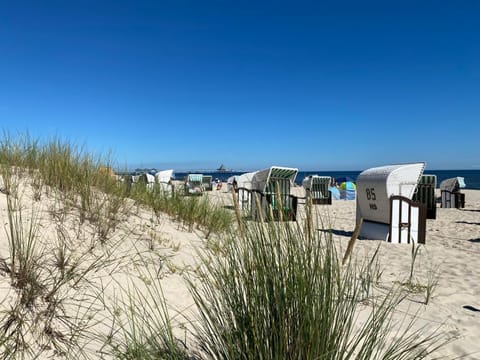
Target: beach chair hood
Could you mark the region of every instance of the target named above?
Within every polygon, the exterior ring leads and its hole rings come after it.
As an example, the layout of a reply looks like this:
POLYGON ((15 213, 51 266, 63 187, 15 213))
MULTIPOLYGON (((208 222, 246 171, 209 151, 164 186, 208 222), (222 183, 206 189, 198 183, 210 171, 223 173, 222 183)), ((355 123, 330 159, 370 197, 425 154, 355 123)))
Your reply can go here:
POLYGON ((455 178, 451 178, 443 180, 440 184, 440 190, 444 191, 453 192, 457 191, 461 188, 464 188, 465 186, 464 178, 462 177, 453 177, 455 178))
POLYGON ((252 189, 252 179, 256 172, 249 172, 239 175, 236 179, 238 189, 239 188, 244 188, 250 190, 252 189))
POLYGON ((302 182, 302 186, 306 189, 308 190, 310 189, 316 184, 323 184, 330 185, 331 179, 331 177, 329 176, 310 175, 310 176, 305 177, 302 182))
POLYGON ((292 185, 294 182, 299 169, 294 168, 282 167, 277 166, 273 166, 269 168, 255 172, 252 181, 252 189, 262 192, 266 192, 268 190, 267 187, 271 181, 280 180, 288 180, 292 185))
POLYGON ((413 196, 418 183, 426 165, 423 161, 418 163, 414 163, 382 166, 368 169, 359 174, 357 178, 357 209, 363 218, 375 222, 386 224, 390 223, 390 197, 394 195, 399 195, 411 199, 413 196))
POLYGON ((199 183, 201 184, 203 180, 203 174, 189 174, 187 177, 187 181, 190 182, 194 182, 199 183))
POLYGON ((173 170, 169 169, 171 170, 166 170, 160 171, 155 174, 155 179, 156 177, 157 182, 162 183, 168 183, 171 179, 173 175, 173 170))

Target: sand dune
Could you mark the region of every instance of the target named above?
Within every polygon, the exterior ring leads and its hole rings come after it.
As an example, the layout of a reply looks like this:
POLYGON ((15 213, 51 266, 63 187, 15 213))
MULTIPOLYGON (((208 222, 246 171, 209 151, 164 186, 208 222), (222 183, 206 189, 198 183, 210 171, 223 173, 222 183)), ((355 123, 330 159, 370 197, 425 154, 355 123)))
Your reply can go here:
MULTIPOLYGON (((93 319, 88 319, 92 326, 90 330, 107 335, 111 324, 112 314, 107 307, 115 308, 115 303, 131 282, 147 288, 149 279, 145 279, 143 271, 149 266, 161 283, 166 300, 176 324, 185 322, 188 329, 188 319, 178 316, 178 312, 189 318, 195 314, 194 304, 185 282, 185 276, 194 277, 198 261, 198 250, 215 241, 214 237, 207 241, 202 232, 195 229, 190 231, 166 215, 157 215, 132 203, 126 204, 122 217, 107 239, 99 240, 94 227, 87 223, 79 224, 77 209, 67 209, 57 201, 52 193, 43 195, 40 201, 35 201, 28 183, 21 186, 22 222, 27 225, 32 219, 32 206, 38 218, 38 241, 45 263, 39 265, 46 271, 50 265, 62 230, 73 261, 84 255, 86 260, 82 265, 91 264, 97 255, 103 254, 108 260, 89 274, 89 281, 79 280, 75 287, 63 290, 66 311, 77 311, 82 303, 91 301, 90 308, 79 308, 86 313, 92 311, 93 319)), ((404 312, 417 313, 420 325, 441 326, 441 332, 453 340, 435 355, 449 359, 480 359, 480 285, 478 273, 480 254, 480 190, 464 190, 466 201, 465 209, 437 209, 437 220, 427 220, 427 239, 415 262, 414 279, 420 284, 426 284, 433 275, 438 283, 428 304, 423 292, 412 292, 398 310, 396 319, 400 320, 404 312)), ((352 256, 362 257, 371 256, 380 245, 379 258, 383 272, 381 283, 387 286, 405 281, 409 275, 412 261, 410 245, 392 244, 370 240, 357 240, 352 256)), ((332 205, 316 205, 315 209, 325 229, 332 232, 334 240, 343 252, 355 226, 355 201, 334 200, 332 205)), ((0 309, 5 315, 10 311, 17 293, 7 269, 2 268, 0 272, 0 309)), ((9 263, 9 220, 5 193, 0 195, 0 216, 6 229, 0 232, 0 256, 4 265, 9 263)), ((222 190, 214 190, 206 194, 213 203, 230 208, 234 205, 224 183, 222 190)), ((92 358, 100 355, 101 340, 97 339, 88 343, 84 348, 92 358)), ((190 346, 193 341, 182 327, 178 327, 178 334, 185 337, 190 346)), ((44 356, 61 356, 53 349, 46 349, 44 356)), ((48 305, 44 299, 31 306, 43 308, 48 305)), ((302 195, 302 188, 293 188, 297 195, 302 195)), ((54 276, 43 272, 42 277, 54 276)), ((62 327, 56 323, 60 332, 62 327)))

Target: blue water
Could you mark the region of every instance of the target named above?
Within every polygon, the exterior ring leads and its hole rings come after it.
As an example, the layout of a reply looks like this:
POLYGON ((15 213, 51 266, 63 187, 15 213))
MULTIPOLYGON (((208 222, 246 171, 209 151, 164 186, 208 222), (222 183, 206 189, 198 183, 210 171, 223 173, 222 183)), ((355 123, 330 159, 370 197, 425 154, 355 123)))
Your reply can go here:
MULTIPOLYGON (((436 175, 437 177, 437 187, 439 186, 440 182, 446 179, 459 176, 464 178, 467 189, 480 189, 480 170, 426 170, 423 174, 436 175)), ((299 172, 296 178, 296 183, 300 185, 305 177, 313 174, 333 177, 337 179, 344 177, 349 177, 355 180, 361 171, 299 171, 299 172)), ((225 182, 230 176, 243 174, 245 172, 203 172, 203 174, 212 175, 213 179, 218 179, 225 182)), ((175 172, 175 176, 176 180, 183 179, 189 172, 175 172)))

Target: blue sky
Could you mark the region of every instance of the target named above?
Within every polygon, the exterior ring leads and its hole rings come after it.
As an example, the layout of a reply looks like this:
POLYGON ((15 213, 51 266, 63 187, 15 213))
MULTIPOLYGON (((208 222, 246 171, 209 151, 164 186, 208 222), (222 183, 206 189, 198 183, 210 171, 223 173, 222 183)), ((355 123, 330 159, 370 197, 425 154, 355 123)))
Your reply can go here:
POLYGON ((101 154, 111 151, 117 162, 133 168, 139 166, 177 169, 214 169, 221 164, 235 170, 253 170, 273 165, 292 166, 304 170, 361 170, 374 166, 414 161, 426 161, 429 169, 480 169, 480 2, 468 0, 446 1, 125 1, 20 1, 0 1, 0 128, 8 133, 28 132, 34 137, 45 139, 57 136, 101 154))

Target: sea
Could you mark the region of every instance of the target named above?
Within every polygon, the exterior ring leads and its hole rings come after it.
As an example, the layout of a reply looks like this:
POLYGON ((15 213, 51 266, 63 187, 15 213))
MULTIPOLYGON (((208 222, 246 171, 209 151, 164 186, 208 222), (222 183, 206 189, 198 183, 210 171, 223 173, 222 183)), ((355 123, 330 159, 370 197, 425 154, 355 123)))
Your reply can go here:
MULTIPOLYGON (((423 174, 433 175, 437 175, 437 188, 441 182, 446 179, 456 177, 463 177, 467 189, 480 189, 480 169, 476 170, 426 170, 423 174)), ((357 177, 362 171, 325 171, 299 171, 295 182, 300 186, 304 178, 310 175, 317 175, 334 177, 335 179, 350 178, 355 182, 357 177)), ((224 182, 230 177, 236 175, 240 175, 246 172, 234 171, 224 171, 220 172, 214 171, 203 171, 195 173, 201 173, 205 175, 211 175, 214 180, 218 179, 224 182)), ((174 175, 176 180, 183 180, 187 174, 194 172, 175 172, 174 175)))

